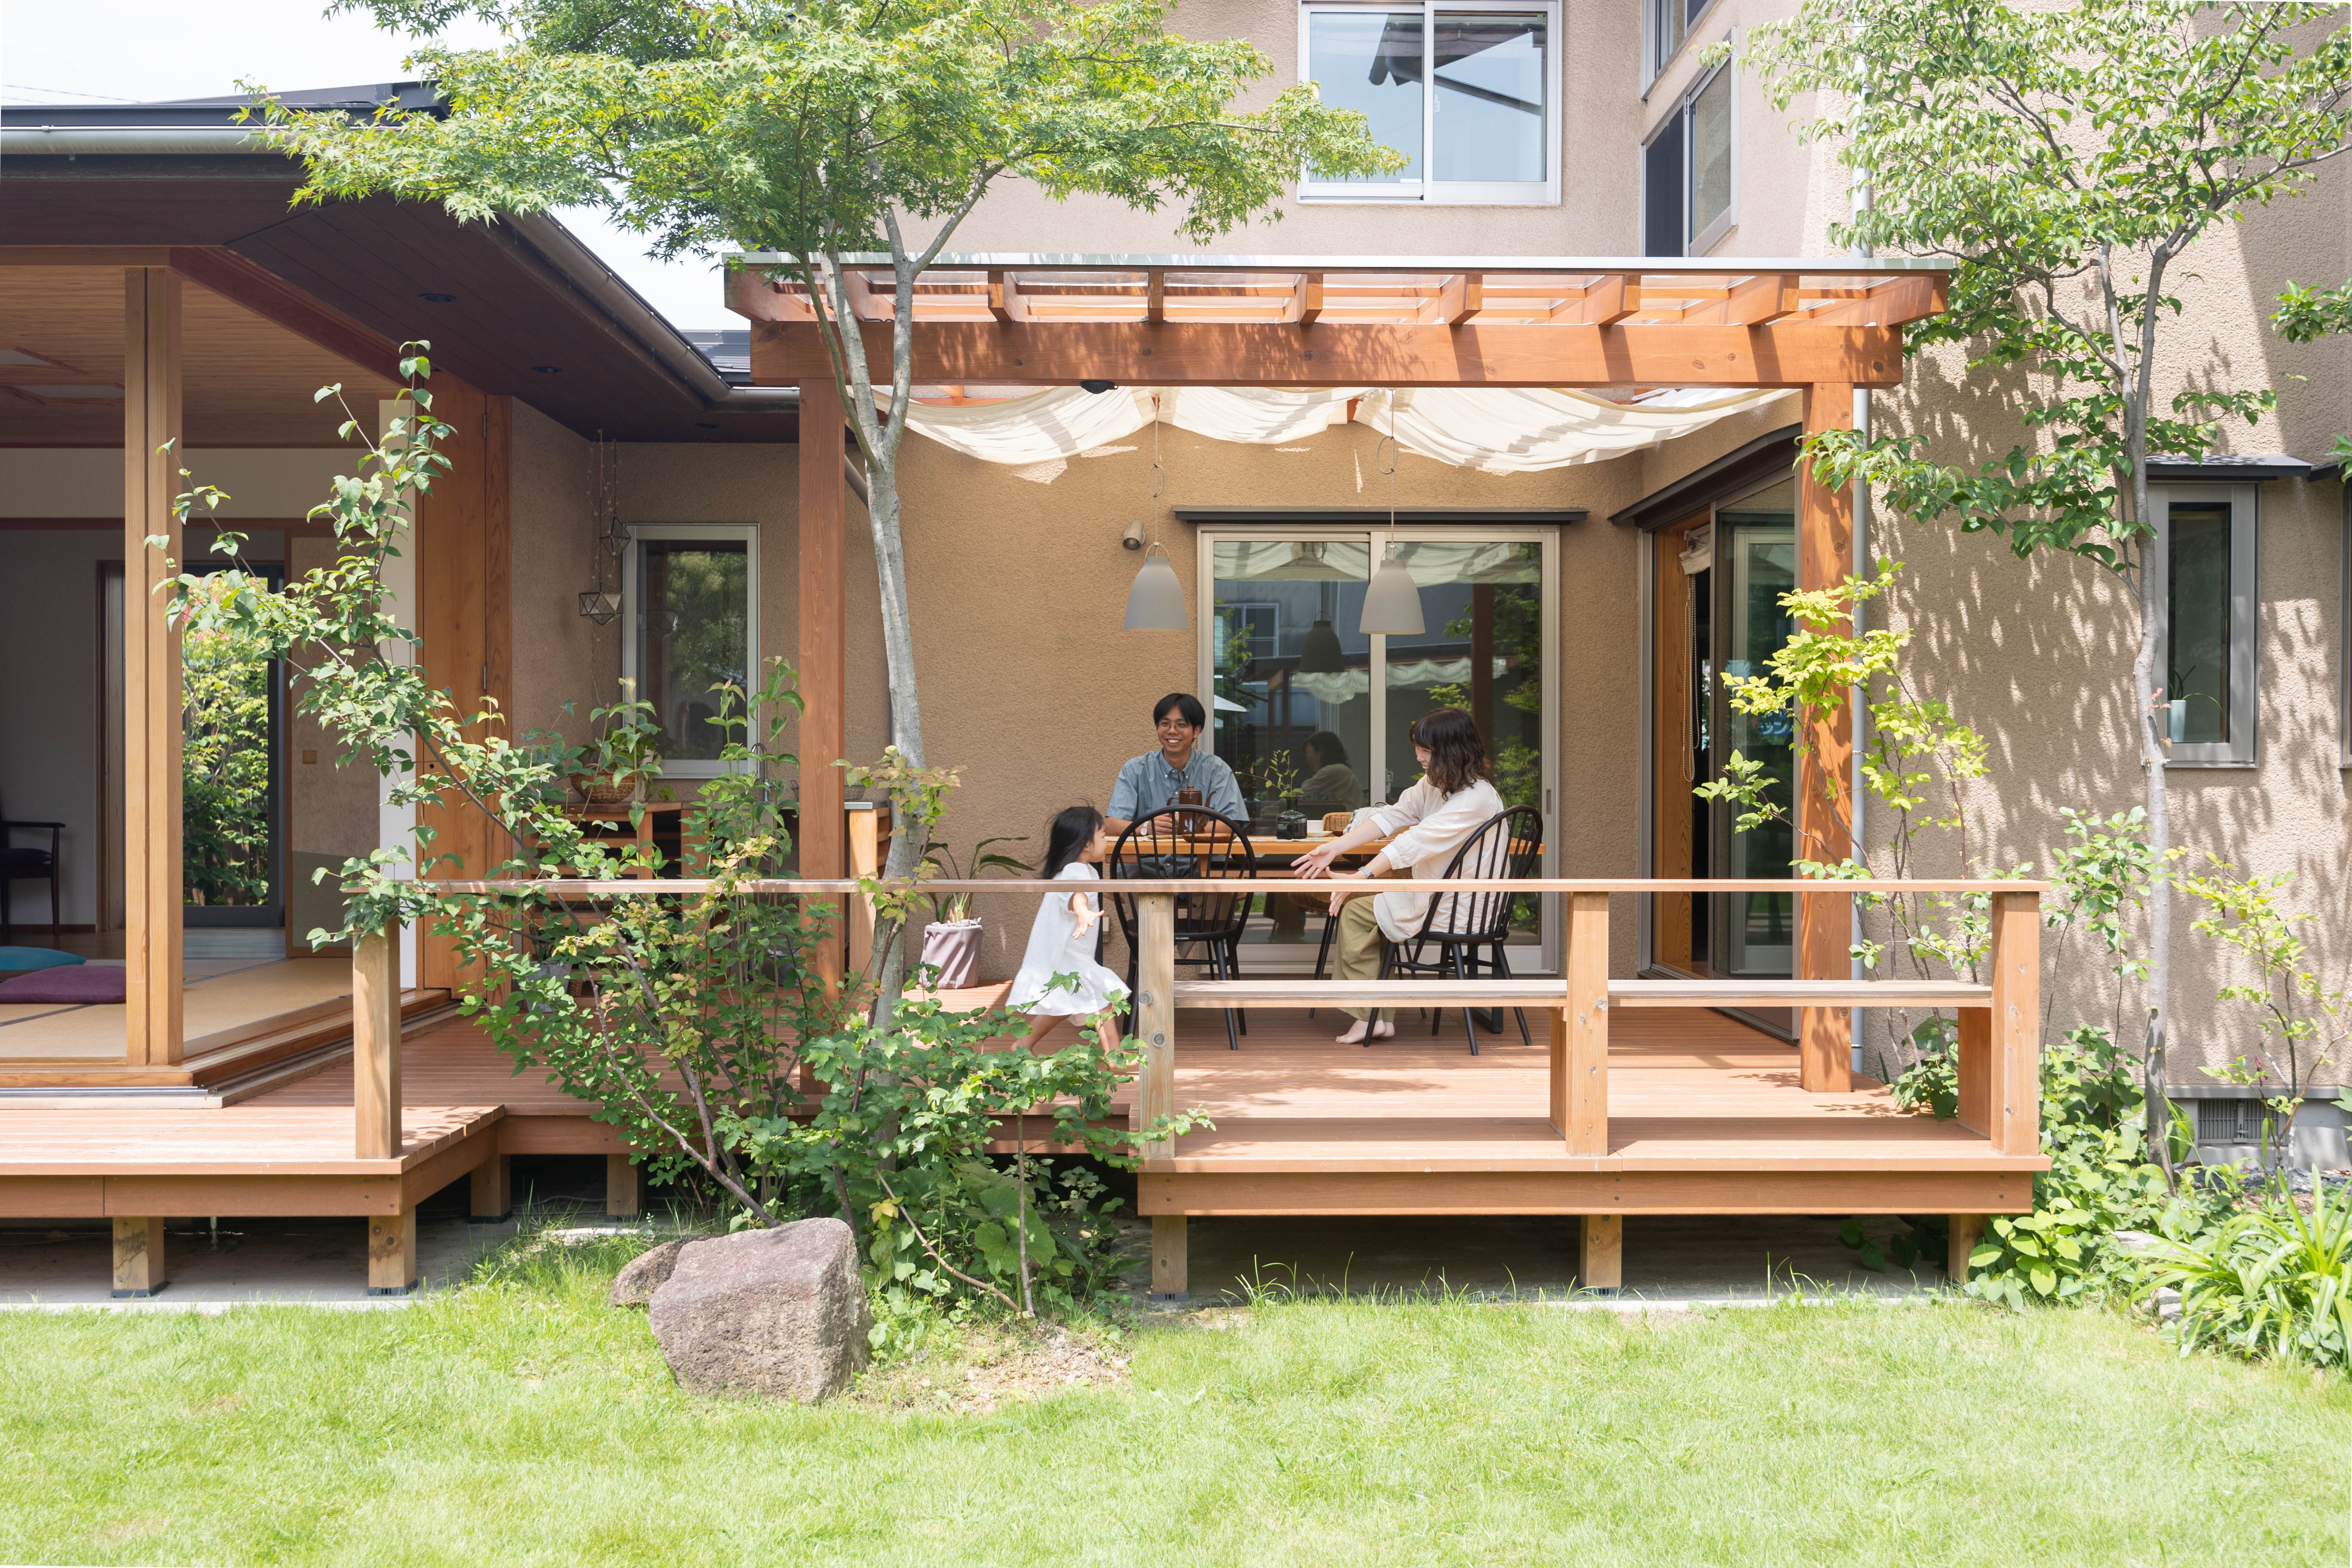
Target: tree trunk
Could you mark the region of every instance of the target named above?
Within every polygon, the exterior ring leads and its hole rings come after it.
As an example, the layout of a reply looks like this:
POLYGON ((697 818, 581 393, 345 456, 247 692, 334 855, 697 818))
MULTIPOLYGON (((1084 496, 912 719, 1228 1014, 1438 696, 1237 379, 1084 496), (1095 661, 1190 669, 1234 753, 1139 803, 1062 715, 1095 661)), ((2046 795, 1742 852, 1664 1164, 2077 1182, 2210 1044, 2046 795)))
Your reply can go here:
MULTIPOLYGON (((908 596, 900 507, 896 483, 895 453, 877 441, 868 465, 868 510, 879 584, 893 742, 912 766, 923 767, 925 757, 908 596)), ((906 971, 904 932, 877 927, 875 939, 879 966, 876 973, 878 1005, 887 1010, 898 996, 906 971)), ((896 822, 883 874, 885 880, 910 881, 927 847, 917 823, 896 822)))
MULTIPOLYGON (((2137 582, 2141 636, 2134 667, 2134 690, 2143 762, 2148 847, 2153 863, 2148 891, 2148 971, 2143 988, 2147 1030, 2144 1052, 2144 1093, 2148 1150, 2170 1178, 2169 1109, 2164 1094, 2171 929, 2170 889, 2167 868, 2170 843, 2164 721, 2158 708, 2160 611, 2152 595, 2151 555, 2165 545, 2159 534, 2146 534, 2137 582)), ((2146 517, 2146 479, 2135 475, 2142 518, 2146 517)))

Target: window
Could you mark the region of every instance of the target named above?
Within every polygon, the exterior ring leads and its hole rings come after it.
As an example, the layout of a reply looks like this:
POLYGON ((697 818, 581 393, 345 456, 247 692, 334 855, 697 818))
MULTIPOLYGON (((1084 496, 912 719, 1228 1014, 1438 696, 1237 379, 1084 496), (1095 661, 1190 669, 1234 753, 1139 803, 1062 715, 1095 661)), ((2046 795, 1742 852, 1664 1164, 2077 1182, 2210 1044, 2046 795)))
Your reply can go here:
POLYGON ((1671 62, 1691 28, 1711 4, 1711 0, 1647 0, 1647 67, 1643 80, 1652 81, 1671 62))
POLYGON ((2147 557, 2151 588, 2162 619, 2158 642, 2167 661, 2161 679, 2169 707, 2170 760, 2174 765, 2242 766, 2255 763, 2256 503, 2253 487, 2178 486, 2150 490, 2159 533, 2147 557))
POLYGON ((712 722, 719 703, 711 688, 727 680, 749 687, 757 669, 757 530, 748 525, 646 525, 635 528, 625 571, 624 675, 635 682, 636 694, 651 703, 664 733, 664 773, 684 778, 710 777, 730 770, 718 757, 728 737, 712 722))
POLYGON ((1405 154, 1410 163, 1393 174, 1358 180, 1302 179, 1302 196, 1328 198, 1473 203, 1556 203, 1559 198, 1558 5, 1554 3, 1520 6, 1471 5, 1429 0, 1412 8, 1314 4, 1301 11, 1301 57, 1325 103, 1363 113, 1374 138, 1405 154))
POLYGON ((1734 72, 1727 65, 1710 74, 1677 102, 1644 149, 1643 192, 1643 245, 1648 255, 1702 255, 1712 249, 1736 225, 1736 171, 1734 72))

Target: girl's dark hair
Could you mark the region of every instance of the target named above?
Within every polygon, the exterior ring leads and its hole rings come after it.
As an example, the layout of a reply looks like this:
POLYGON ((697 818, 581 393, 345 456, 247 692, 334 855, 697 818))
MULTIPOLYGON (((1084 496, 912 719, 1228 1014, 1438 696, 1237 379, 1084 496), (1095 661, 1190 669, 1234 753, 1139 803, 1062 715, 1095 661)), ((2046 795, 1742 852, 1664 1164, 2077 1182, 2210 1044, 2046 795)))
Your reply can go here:
POLYGON ((1349 759, 1342 739, 1331 731, 1317 731, 1306 741, 1306 745, 1313 750, 1323 765, 1347 765, 1349 759))
POLYGON ((1485 742, 1473 718, 1458 707, 1444 706, 1425 713, 1412 725, 1411 738, 1415 743, 1428 749, 1431 754, 1427 773, 1430 781, 1448 796, 1492 776, 1485 742))
POLYGON ((1094 806, 1082 805, 1063 809, 1051 819, 1046 833, 1047 847, 1041 869, 1043 879, 1055 879, 1065 868, 1077 860, 1103 826, 1105 817, 1094 806))

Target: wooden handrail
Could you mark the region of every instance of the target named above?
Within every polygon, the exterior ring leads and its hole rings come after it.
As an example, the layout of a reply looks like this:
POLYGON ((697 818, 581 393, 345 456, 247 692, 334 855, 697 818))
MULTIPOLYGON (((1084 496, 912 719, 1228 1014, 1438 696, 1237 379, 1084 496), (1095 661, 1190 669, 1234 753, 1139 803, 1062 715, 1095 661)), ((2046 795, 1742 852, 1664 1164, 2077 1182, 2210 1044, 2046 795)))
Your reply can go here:
MULTIPOLYGON (((1507 891, 1532 894, 1725 892, 1779 892, 1838 896, 1860 893, 1962 892, 1992 895, 2048 892, 2049 883, 2000 879, 1942 879, 1839 880, 1801 879, 1399 879, 1363 883, 1360 879, 1258 878, 1251 879, 1253 891, 1328 893, 1338 887, 1373 891, 1453 892, 1507 891)), ((705 893, 719 885, 709 879, 594 879, 550 878, 534 879, 453 880, 436 883, 436 890, 473 894, 551 889, 589 898, 705 893)), ((940 879, 908 885, 924 893, 1067 893, 1072 883, 1032 879, 940 879)), ((1233 878, 1113 879, 1093 885, 1095 891, 1231 893, 1233 878)), ((735 889, 747 893, 860 894, 866 889, 855 879, 769 879, 737 882, 735 889)))

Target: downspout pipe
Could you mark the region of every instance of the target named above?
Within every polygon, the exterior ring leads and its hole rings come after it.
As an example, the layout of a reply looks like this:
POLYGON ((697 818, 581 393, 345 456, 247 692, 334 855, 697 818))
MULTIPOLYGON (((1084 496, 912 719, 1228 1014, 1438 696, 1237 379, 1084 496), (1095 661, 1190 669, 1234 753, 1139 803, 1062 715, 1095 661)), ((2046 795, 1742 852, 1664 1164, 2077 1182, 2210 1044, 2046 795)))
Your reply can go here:
MULTIPOLYGON (((778 411, 798 407, 797 387, 733 387, 674 327, 551 216, 534 214, 499 220, 562 282, 575 290, 681 382, 709 409, 778 411)), ((53 126, 0 125, 0 163, 10 157, 152 156, 161 157, 241 155, 290 160, 261 128, 234 125, 173 126, 53 126)))

